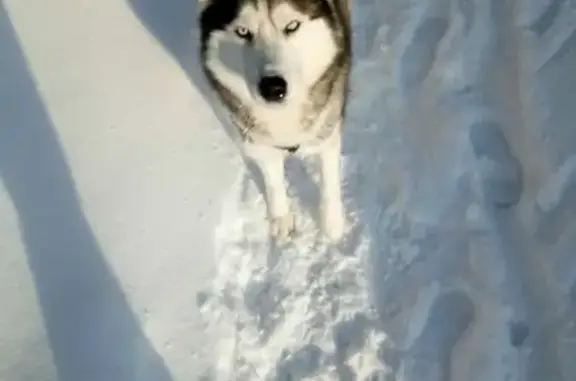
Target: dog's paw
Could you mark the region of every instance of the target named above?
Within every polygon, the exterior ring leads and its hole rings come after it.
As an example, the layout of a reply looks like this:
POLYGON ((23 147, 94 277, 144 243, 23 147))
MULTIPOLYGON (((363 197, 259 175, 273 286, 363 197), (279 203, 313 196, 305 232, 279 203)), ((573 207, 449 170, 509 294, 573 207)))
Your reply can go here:
POLYGON ((322 232, 325 237, 330 241, 334 243, 339 242, 342 238, 344 234, 345 228, 345 217, 343 211, 339 210, 334 210, 334 211, 325 213, 323 216, 322 227, 322 232))
POLYGON ((296 230, 295 221, 295 217, 293 213, 288 213, 284 215, 279 217, 272 217, 270 220, 270 235, 274 238, 279 242, 285 242, 289 240, 292 236, 296 230))

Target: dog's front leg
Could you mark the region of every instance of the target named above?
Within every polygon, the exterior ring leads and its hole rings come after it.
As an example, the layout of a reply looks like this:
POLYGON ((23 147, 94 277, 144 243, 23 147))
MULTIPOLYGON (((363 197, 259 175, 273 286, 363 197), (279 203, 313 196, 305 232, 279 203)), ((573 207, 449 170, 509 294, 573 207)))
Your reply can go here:
POLYGON ((321 195, 321 219, 323 232, 327 238, 334 242, 339 241, 344 233, 345 223, 345 214, 342 200, 341 183, 341 135, 339 129, 330 139, 319 154, 321 169, 322 186, 321 195))
POLYGON ((285 157, 285 153, 275 148, 264 146, 253 146, 249 151, 249 155, 260 169, 263 178, 265 189, 265 194, 270 227, 270 234, 275 238, 282 242, 287 240, 295 230, 295 218, 290 209, 290 204, 286 190, 284 165, 285 157))

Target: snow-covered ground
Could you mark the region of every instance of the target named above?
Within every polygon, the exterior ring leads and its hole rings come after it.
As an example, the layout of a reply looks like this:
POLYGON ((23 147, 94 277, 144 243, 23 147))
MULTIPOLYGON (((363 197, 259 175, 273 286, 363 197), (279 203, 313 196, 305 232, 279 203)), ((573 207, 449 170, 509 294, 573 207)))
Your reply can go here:
POLYGON ((239 160, 201 93, 188 80, 187 75, 146 28, 128 3, 116 0, 74 1, 6 0, 0 12, 0 381, 138 381, 195 380, 205 361, 208 341, 195 296, 213 276, 214 251, 213 228, 219 218, 222 198, 238 170, 239 160))
POLYGON ((192 0, 65 1, 4 0, 0 12, 0 327, 0 380, 117 381, 163 380, 266 381, 334 380, 345 381, 576 381, 576 47, 576 0, 356 0, 354 4, 355 61, 343 156, 349 231, 342 245, 328 246, 317 239, 315 172, 311 163, 288 162, 295 207, 300 211, 299 234, 289 246, 277 247, 268 239, 263 198, 211 110, 203 81, 194 62, 195 9, 192 0))

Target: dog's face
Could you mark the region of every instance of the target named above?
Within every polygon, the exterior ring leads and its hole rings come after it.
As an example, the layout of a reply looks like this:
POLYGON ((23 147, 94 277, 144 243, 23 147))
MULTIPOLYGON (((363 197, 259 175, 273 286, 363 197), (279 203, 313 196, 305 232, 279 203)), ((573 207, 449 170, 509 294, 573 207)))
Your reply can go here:
POLYGON ((303 102, 306 98, 311 86, 317 81, 337 54, 337 44, 334 35, 334 16, 328 0, 201 0, 201 10, 202 47, 205 66, 218 81, 244 102, 257 105, 276 106, 303 102))

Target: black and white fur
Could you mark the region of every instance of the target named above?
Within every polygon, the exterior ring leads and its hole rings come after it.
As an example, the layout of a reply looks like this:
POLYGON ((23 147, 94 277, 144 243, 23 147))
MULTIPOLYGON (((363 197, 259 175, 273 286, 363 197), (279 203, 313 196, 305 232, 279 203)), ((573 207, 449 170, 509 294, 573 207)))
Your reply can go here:
POLYGON ((286 192, 284 166, 285 157, 290 154, 319 156, 322 182, 321 197, 322 228, 325 235, 333 241, 339 240, 344 232, 345 216, 341 193, 340 162, 341 140, 351 61, 351 46, 349 0, 198 0, 200 4, 201 60, 206 77, 230 113, 244 153, 257 164, 263 174, 271 234, 279 239, 287 239, 295 228, 294 218, 286 192))

